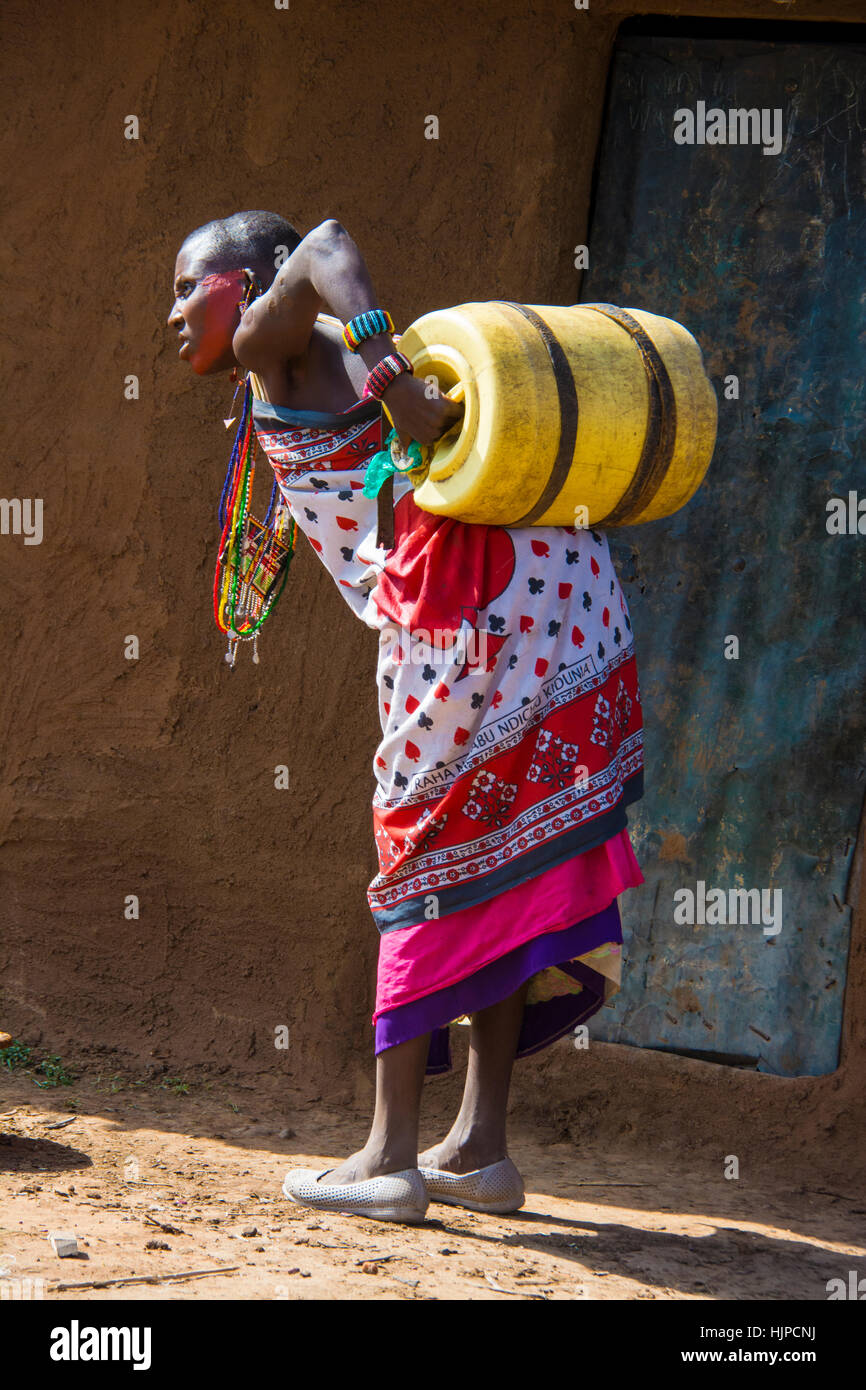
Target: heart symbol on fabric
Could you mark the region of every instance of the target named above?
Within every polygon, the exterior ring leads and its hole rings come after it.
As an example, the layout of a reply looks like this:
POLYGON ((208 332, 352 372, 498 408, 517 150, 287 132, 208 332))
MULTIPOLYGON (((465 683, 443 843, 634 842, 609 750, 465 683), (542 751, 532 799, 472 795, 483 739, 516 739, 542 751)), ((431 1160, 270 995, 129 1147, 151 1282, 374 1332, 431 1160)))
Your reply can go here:
POLYGON ((408 759, 416 761, 420 758, 420 749, 412 742, 407 739, 405 746, 405 754, 408 759))
POLYGON ((579 627, 575 626, 572 630, 572 641, 574 645, 582 646, 584 644, 585 640, 584 636, 579 627))
POLYGON ((461 745, 465 743, 469 737, 469 731, 461 727, 458 727, 455 732, 454 739, 455 744, 461 745))
POLYGON ((525 615, 521 615, 520 620, 520 631, 524 633, 530 630, 534 625, 534 620, 532 617, 525 615))
POLYGON ((407 712, 411 714, 418 708, 420 703, 416 697, 409 695, 406 700, 405 705, 407 712))
POLYGON ((548 661, 543 659, 538 659, 535 664, 535 674, 540 677, 544 675, 549 665, 548 661))
POLYGON ((339 515, 336 518, 337 523, 340 528, 346 531, 358 529, 358 523, 351 518, 350 518, 339 515))
POLYGON ((572 591, 572 585, 569 583, 560 583, 558 589, 559 599, 567 599, 570 595, 572 591))
POLYGON ((543 557, 548 557, 550 552, 547 543, 537 540, 532 540, 531 545, 533 551, 536 556, 543 557))
POLYGON ((321 543, 312 537, 308 537, 309 543, 318 553, 322 553, 322 547, 321 543))
POLYGON ((434 697, 440 700, 445 700, 450 693, 449 688, 444 682, 440 682, 437 686, 434 692, 434 697))
POLYGON ((594 557, 591 557, 590 565, 593 575, 597 577, 600 572, 599 567, 594 557))

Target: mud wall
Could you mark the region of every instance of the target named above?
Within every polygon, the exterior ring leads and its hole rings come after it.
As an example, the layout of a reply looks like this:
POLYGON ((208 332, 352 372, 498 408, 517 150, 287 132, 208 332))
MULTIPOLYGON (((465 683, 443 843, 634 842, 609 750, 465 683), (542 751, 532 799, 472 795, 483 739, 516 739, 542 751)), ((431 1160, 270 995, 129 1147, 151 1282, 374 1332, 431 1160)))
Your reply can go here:
MULTIPOLYGON (((340 217, 363 248, 381 297, 401 324, 435 306, 484 297, 567 303, 579 293, 572 248, 584 238, 609 54, 618 24, 634 6, 597 0, 583 13, 565 0, 360 4, 155 0, 149 7, 9 1, 2 16, 6 212, 3 496, 45 499, 42 545, 0 536, 2 576, 0 1022, 51 1051, 95 1049, 135 1062, 154 1056, 256 1072, 280 1067, 297 1085, 367 1094, 372 1069, 370 1030, 377 942, 363 892, 375 868, 371 821, 375 638, 351 616, 309 547, 301 547, 282 606, 264 634, 261 664, 228 669, 210 611, 216 504, 227 456, 228 382, 188 376, 165 325, 175 250, 188 229, 246 206, 278 209, 305 230, 326 216, 340 217), (292 1046, 275 1060, 273 1028, 288 1024, 292 1046), (425 117, 439 116, 439 140, 424 139, 425 117), (289 767, 289 789, 274 788, 275 765, 289 767), (139 377, 140 399, 124 399, 127 375, 139 377), (123 138, 128 115, 139 117, 139 139, 123 138), (125 918, 128 895, 139 897, 139 920, 125 918), (130 634, 140 641, 137 661, 123 655, 130 634)), ((631 1078, 635 1105, 681 1123, 712 1072, 732 1108, 757 1083, 774 1105, 771 1080, 623 1048, 599 1048, 588 1068, 602 1088, 615 1056, 631 1078)), ((787 20, 857 20, 857 3, 765 3, 658 6, 658 13, 787 20)), ((863 1074, 863 973, 851 976, 843 1071, 803 1091, 807 1106, 823 1088, 841 1114, 863 1074)), ((576 1105, 572 1056, 565 1043, 521 1073, 518 1104, 542 1077, 550 1107, 576 1105)))

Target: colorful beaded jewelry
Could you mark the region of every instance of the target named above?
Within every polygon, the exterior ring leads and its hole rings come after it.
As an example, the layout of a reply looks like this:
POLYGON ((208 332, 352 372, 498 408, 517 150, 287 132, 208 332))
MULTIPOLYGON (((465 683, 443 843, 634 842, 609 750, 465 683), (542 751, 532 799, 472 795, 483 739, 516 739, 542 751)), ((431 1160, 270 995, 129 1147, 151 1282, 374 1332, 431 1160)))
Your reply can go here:
POLYGON ((385 357, 371 369, 366 380, 363 394, 381 400, 383 393, 396 378, 403 373, 413 374, 413 367, 410 359, 398 351, 385 357))
POLYGON ((262 523, 250 514, 250 506, 255 470, 255 442, 252 419, 252 387, 248 376, 245 385, 240 421, 219 503, 218 520, 222 528, 213 589, 214 616, 219 630, 228 636, 227 662, 234 668, 238 642, 253 640, 252 662, 258 663, 258 634, 282 593, 295 546, 296 524, 282 498, 275 479, 267 512, 262 523))
POLYGON ((344 326, 343 339, 350 351, 357 352, 362 342, 370 338, 394 331, 394 324, 389 312, 376 308, 355 316, 344 326))

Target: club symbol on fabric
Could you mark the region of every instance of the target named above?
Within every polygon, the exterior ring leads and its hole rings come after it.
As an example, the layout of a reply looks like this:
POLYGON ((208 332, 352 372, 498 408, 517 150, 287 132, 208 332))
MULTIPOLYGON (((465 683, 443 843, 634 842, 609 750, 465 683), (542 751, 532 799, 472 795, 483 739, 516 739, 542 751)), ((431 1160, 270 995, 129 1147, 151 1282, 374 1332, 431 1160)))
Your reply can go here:
POLYGON ((491 613, 488 616, 488 622, 490 631, 494 633, 499 633, 503 632, 505 624, 505 618, 491 613))
POLYGON ((341 554, 344 560, 348 562, 352 560, 354 552, 352 548, 348 547, 341 547, 341 554))
POLYGON ((518 788, 517 784, 507 783, 490 772, 481 770, 475 777, 470 787, 470 794, 463 808, 466 815, 482 824, 501 828, 510 816, 518 788))
POLYGON ((547 785, 555 786, 560 790, 574 782, 574 771, 579 755, 579 745, 564 741, 547 730, 541 729, 537 738, 532 762, 527 774, 527 779, 547 785))
POLYGON ((584 591, 583 598, 583 606, 586 611, 590 610, 592 606, 592 599, 588 591, 584 591))
POLYGON ((578 550, 574 550, 566 549, 566 563, 570 565, 578 562, 580 557, 578 550))
POLYGON ((536 595, 542 592, 545 586, 545 582, 542 578, 536 577, 530 577, 528 580, 528 587, 531 594, 536 595))
POLYGON ((317 522, 318 518, 316 513, 309 508, 305 506, 304 509, 305 514, 311 522, 317 522))

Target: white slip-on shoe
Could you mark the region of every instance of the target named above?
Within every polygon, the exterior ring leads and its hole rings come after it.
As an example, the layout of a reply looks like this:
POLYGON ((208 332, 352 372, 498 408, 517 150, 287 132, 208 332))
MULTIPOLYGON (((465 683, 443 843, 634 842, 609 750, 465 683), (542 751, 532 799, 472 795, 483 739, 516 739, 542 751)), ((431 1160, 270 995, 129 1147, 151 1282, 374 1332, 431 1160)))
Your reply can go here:
POLYGON ((417 1168, 378 1176, 358 1183, 328 1185, 317 1180, 335 1170, 292 1170, 286 1176, 282 1186, 283 1194, 291 1201, 314 1209, 353 1213, 377 1219, 399 1221, 414 1224, 423 1221, 429 1202, 426 1186, 417 1168))
POLYGON ((456 1174, 430 1166, 425 1163, 436 1150, 419 1155, 418 1166, 430 1199, 436 1202, 461 1206, 471 1210, 493 1214, 506 1214, 518 1211, 525 1204, 525 1193, 521 1175, 510 1158, 466 1174, 456 1174))

